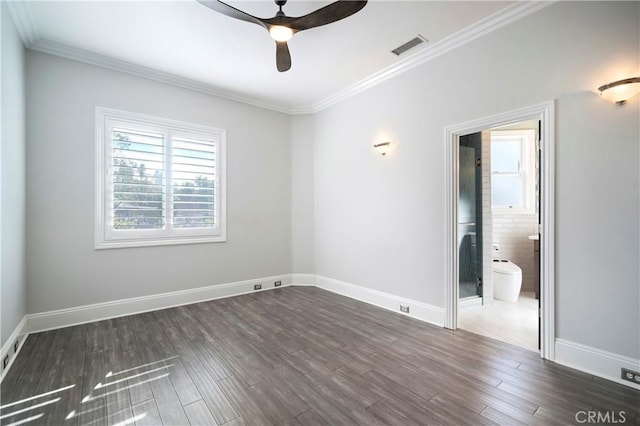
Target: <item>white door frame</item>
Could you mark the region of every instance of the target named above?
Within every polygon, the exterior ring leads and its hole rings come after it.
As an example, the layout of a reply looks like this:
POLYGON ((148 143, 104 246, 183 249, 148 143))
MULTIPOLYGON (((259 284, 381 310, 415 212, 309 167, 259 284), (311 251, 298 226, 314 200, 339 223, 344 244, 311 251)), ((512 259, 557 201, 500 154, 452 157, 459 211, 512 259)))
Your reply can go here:
POLYGON ((541 152, 540 183, 541 187, 540 208, 541 227, 540 256, 540 272, 541 322, 540 327, 541 349, 540 353, 542 358, 554 361, 555 355, 555 219, 554 195, 555 181, 554 175, 555 167, 555 113, 554 100, 543 103, 451 126, 445 128, 445 161, 446 172, 445 195, 445 260, 446 264, 445 277, 445 327, 454 330, 458 327, 458 242, 458 171, 459 137, 473 133, 534 118, 542 120, 540 148, 541 152))

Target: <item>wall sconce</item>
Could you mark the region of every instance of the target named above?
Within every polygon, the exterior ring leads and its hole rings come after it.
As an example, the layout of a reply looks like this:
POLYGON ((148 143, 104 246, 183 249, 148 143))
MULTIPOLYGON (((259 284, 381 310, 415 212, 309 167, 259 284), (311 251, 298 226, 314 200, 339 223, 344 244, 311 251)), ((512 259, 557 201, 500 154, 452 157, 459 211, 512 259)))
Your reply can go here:
POLYGON ((635 77, 617 81, 600 86, 598 90, 601 96, 606 99, 619 105, 623 105, 640 91, 640 77, 635 77))
POLYGON ((380 143, 372 145, 378 152, 384 156, 385 155, 390 151, 390 147, 391 143, 390 141, 380 143))

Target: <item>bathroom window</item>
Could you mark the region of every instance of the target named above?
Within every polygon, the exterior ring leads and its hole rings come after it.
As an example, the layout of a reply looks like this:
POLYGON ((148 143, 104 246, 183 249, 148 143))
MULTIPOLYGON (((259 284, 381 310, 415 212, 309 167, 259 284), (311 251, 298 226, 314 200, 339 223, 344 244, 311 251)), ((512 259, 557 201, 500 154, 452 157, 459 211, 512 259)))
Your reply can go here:
POLYGON ((535 130, 510 130, 508 131, 491 131, 491 187, 492 211, 496 213, 528 213, 533 214, 535 210, 535 130))

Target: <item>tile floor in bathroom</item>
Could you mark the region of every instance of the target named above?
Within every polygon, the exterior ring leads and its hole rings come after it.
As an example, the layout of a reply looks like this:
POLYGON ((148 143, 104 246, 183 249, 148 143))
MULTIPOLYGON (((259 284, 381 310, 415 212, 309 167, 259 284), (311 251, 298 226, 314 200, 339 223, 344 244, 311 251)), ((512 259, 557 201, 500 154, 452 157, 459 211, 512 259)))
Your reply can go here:
POLYGON ((508 302, 495 300, 493 305, 484 306, 480 305, 460 307, 458 313, 458 327, 464 330, 509 343, 534 351, 538 352, 538 302, 535 298, 533 292, 521 292, 517 302, 508 302))

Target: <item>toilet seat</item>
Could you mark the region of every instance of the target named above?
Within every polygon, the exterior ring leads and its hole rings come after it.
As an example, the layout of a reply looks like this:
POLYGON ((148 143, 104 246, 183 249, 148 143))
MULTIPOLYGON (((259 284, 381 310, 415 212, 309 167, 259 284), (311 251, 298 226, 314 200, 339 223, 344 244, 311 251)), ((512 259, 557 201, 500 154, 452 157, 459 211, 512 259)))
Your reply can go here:
POLYGON ((499 260, 494 260, 493 265, 493 272, 508 275, 521 275, 522 271, 520 267, 509 261, 499 260))

